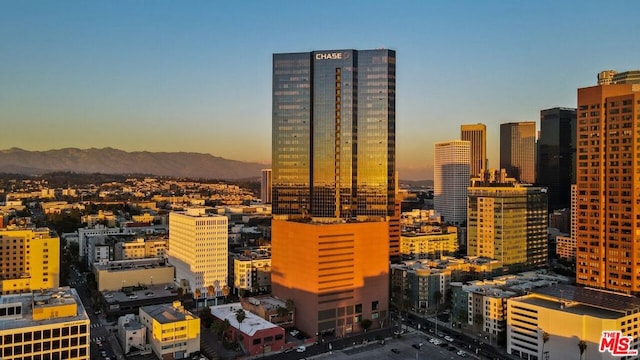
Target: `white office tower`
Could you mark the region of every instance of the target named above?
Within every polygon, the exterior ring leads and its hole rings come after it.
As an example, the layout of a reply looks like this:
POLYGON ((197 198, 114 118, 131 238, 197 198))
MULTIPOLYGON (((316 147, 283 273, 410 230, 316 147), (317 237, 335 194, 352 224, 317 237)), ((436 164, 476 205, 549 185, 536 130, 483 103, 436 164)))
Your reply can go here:
POLYGON ((434 208, 443 217, 443 221, 450 224, 459 225, 466 221, 467 211, 467 188, 470 182, 470 142, 461 140, 452 140, 435 144, 434 161, 434 208))
POLYGON ((206 213, 204 208, 189 208, 183 212, 171 212, 169 216, 169 240, 168 261, 176 268, 176 282, 187 291, 195 294, 197 289, 200 290, 200 298, 207 297, 207 290, 209 286, 214 286, 217 297, 222 295, 222 288, 227 285, 228 263, 228 217, 215 214, 206 213))

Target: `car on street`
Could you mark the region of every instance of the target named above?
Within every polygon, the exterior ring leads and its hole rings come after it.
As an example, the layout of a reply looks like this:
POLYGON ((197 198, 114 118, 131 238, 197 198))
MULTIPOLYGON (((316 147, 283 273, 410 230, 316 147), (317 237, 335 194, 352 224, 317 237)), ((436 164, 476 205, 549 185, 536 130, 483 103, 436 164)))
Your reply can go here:
POLYGON ((452 337, 447 335, 447 336, 444 337, 444 339, 450 342, 453 342, 454 341, 454 337, 453 339, 452 337))
POLYGON ((301 353, 306 351, 306 347, 304 346, 298 346, 296 350, 296 352, 301 353))
POLYGON ((392 348, 391 351, 396 354, 398 354, 401 352, 396 348, 392 348))
POLYGON ((465 357, 468 355, 463 351, 461 350, 456 353, 456 354, 461 357, 465 357))
POLYGON ((417 344, 412 344, 412 348, 413 347, 419 350, 423 345, 423 343, 415 343, 417 344))

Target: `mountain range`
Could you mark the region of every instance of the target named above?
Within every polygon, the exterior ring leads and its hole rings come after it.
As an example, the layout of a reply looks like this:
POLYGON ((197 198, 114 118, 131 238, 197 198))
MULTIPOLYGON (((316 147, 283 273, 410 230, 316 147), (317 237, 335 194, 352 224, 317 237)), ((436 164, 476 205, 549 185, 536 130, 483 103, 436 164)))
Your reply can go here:
POLYGON ((86 149, 68 148, 44 151, 29 151, 17 148, 12 148, 5 150, 0 150, 0 173, 9 173, 29 175, 39 175, 47 173, 63 171, 77 173, 130 174, 144 174, 160 176, 229 180, 238 179, 259 178, 261 169, 269 166, 264 164, 244 162, 226 159, 208 154, 185 152, 149 152, 145 151, 129 152, 111 148, 98 149, 94 148, 86 149))

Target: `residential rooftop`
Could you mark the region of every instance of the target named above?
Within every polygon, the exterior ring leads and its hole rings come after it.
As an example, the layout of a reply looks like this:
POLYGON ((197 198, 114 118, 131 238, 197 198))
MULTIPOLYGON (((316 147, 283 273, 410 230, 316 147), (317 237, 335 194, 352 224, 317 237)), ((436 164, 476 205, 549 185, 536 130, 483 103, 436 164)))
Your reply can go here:
POLYGON ((230 303, 232 304, 227 304, 211 307, 211 314, 217 318, 223 320, 228 320, 231 326, 250 336, 255 335, 258 331, 275 328, 280 327, 248 311, 245 311, 246 317, 240 325, 236 317, 236 311, 243 308, 240 303, 230 303))
POLYGON ((184 309, 181 305, 179 306, 175 304, 165 304, 148 306, 144 306, 140 308, 144 312, 157 321, 162 324, 166 324, 175 322, 189 320, 197 318, 192 313, 184 309))
POLYGON ((14 314, 0 317, 0 330, 23 328, 39 325, 48 325, 63 322, 86 321, 90 320, 82 303, 75 289, 67 287, 61 287, 59 288, 20 294, 4 295, 0 296, 0 308, 6 309, 10 308, 17 309, 14 314), (76 310, 74 316, 62 316, 53 318, 39 319, 34 319, 34 308, 37 313, 58 306, 67 306, 69 305, 75 306, 76 310))

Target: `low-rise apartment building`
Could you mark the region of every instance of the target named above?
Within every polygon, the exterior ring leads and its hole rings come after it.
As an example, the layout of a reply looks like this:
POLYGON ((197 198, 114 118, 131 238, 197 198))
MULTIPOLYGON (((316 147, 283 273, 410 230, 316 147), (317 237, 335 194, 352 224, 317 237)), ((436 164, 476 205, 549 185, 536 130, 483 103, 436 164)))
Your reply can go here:
POLYGON ((67 287, 29 293, 0 296, 0 357, 7 360, 16 359, 67 359, 86 360, 90 359, 90 320, 75 289, 67 287))
POLYGON ((165 304, 141 307, 139 311, 140 323, 144 325, 147 329, 147 338, 152 350, 157 357, 164 360, 175 359, 179 359, 191 356, 200 350, 200 319, 184 308, 178 300, 171 304, 165 304))

